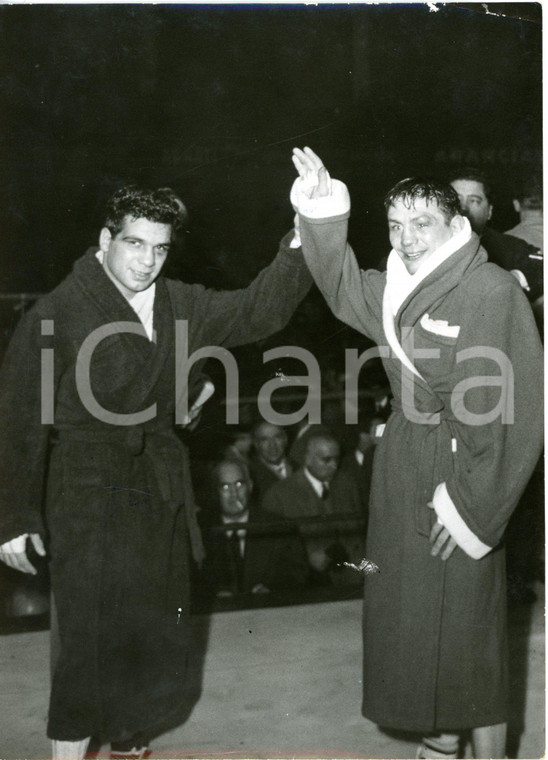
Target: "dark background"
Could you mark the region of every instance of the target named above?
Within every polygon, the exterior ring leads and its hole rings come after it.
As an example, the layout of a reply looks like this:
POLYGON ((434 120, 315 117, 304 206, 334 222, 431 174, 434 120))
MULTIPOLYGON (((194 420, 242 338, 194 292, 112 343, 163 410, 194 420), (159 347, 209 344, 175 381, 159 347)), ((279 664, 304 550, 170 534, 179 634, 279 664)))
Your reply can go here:
MULTIPOLYGON (((521 176, 542 167, 541 6, 534 3, 450 4, 433 11, 425 4, 279 5, 0 5, 0 355, 27 301, 5 295, 44 292, 54 288, 89 245, 96 244, 106 197, 130 180, 174 188, 189 207, 190 229, 166 266, 169 274, 216 287, 242 287, 275 256, 278 239, 291 227, 293 214, 287 197, 295 174, 290 158, 292 146, 309 145, 320 154, 333 175, 349 184, 352 200, 351 239, 362 266, 375 265, 389 250, 381 197, 397 180, 416 173, 443 175, 462 162, 482 167, 490 173, 497 191, 494 225, 503 231, 517 223, 510 201, 521 176)), ((284 362, 262 366, 262 350, 281 344, 303 346, 312 352, 322 368, 322 397, 344 370, 344 347, 367 348, 367 340, 334 319, 314 288, 281 334, 236 352, 240 367, 240 399, 251 398, 284 362)), ((206 406, 190 449, 196 459, 209 457, 225 431, 222 371, 211 361, 207 367, 216 385, 215 399, 206 406)), ((359 377, 366 389, 382 389, 385 379, 380 366, 370 361, 359 377)), ((282 365, 287 374, 303 374, 303 366, 282 365)))
POLYGON ((541 166, 541 8, 537 3, 487 4, 444 5, 433 13, 426 4, 285 6, 265 5, 36 5, 0 7, 0 72, 1 204, 0 291, 44 292, 55 286, 88 245, 96 242, 103 200, 117 187, 133 180, 173 187, 187 203, 191 220, 183 255, 173 256, 169 273, 216 286, 233 287, 244 284, 273 257, 279 237, 291 226, 292 214, 287 198, 294 171, 289 158, 292 146, 308 144, 320 154, 333 175, 348 183, 353 201, 352 240, 363 265, 374 264, 388 251, 381 197, 395 181, 415 173, 444 174, 453 163, 479 164, 490 171, 499 192, 494 223, 503 230, 517 223, 509 202, 520 172, 541 166))

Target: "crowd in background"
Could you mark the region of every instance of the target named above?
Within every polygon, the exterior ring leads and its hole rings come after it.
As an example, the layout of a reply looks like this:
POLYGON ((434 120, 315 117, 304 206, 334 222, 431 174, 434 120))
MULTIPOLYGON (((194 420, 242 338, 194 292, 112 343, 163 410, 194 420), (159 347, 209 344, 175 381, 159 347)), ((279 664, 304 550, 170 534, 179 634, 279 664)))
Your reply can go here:
POLYGON ((239 594, 274 593, 277 600, 294 598, 307 589, 329 590, 335 587, 360 587, 361 575, 355 568, 363 558, 373 457, 386 420, 388 397, 381 394, 376 402, 374 395, 362 397, 359 424, 344 425, 344 396, 341 392, 340 398, 324 403, 323 424, 310 425, 303 421, 300 425, 288 427, 273 424, 258 417, 249 425, 239 426, 220 435, 209 459, 193 460, 194 474, 201 509, 200 518, 206 546, 206 559, 195 584, 196 594, 203 607, 204 596, 230 597, 239 594))
MULTIPOLYGON (((264 421, 258 411, 253 382, 248 382, 257 358, 251 347, 235 353, 243 371, 242 389, 252 394, 240 400, 239 426, 223 422, 224 406, 217 404, 213 417, 207 419, 189 438, 194 485, 207 555, 202 567, 193 566, 193 608, 198 612, 250 605, 273 604, 359 596, 363 575, 357 568, 364 555, 373 455, 390 411, 388 384, 379 361, 371 361, 360 375, 358 424, 345 424, 346 378, 340 357, 345 347, 358 346, 360 351, 369 344, 353 331, 346 327, 329 342, 326 338, 316 352, 322 368, 322 424, 278 426, 264 421)), ((542 181, 529 174, 516 190, 513 203, 520 222, 504 234, 490 226, 494 205, 492 185, 482 170, 466 167, 452 173, 452 183, 459 196, 463 210, 486 246, 490 258, 517 277, 533 308, 541 336, 543 328, 542 181)), ((509 598, 530 603, 536 598, 534 583, 544 579, 544 468, 541 460, 507 530, 509 598)), ((8 629, 20 621, 45 620, 49 607, 47 565, 39 556, 33 558, 41 568, 37 577, 24 577, 0 566, 2 604, 0 619, 8 629)), ((330 319, 314 290, 301 306, 284 334, 284 341, 315 350, 318 321, 330 319)), ((27 302, 10 303, 5 328, 5 344, 27 302)), ((279 411, 295 411, 303 405, 302 393, 280 395, 279 411)), ((379 259, 379 269, 385 267, 385 259, 379 259)))

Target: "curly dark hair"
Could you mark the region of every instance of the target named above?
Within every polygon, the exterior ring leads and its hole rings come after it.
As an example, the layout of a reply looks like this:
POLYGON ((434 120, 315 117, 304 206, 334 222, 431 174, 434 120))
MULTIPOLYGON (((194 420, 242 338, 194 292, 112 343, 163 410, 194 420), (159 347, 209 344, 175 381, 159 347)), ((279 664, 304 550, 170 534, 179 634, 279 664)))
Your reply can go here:
POLYGON ((400 181, 387 193, 384 199, 384 204, 386 210, 397 201, 402 201, 407 208, 413 207, 416 199, 424 199, 427 204, 436 204, 448 223, 454 216, 461 213, 458 195, 450 185, 434 178, 411 177, 400 181))
POLYGON ((150 189, 133 185, 129 185, 115 192, 108 201, 106 205, 104 226, 108 228, 113 237, 123 228, 124 217, 128 216, 134 219, 142 218, 155 222, 171 225, 173 231, 175 232, 186 226, 188 219, 186 208, 180 198, 169 188, 150 189))

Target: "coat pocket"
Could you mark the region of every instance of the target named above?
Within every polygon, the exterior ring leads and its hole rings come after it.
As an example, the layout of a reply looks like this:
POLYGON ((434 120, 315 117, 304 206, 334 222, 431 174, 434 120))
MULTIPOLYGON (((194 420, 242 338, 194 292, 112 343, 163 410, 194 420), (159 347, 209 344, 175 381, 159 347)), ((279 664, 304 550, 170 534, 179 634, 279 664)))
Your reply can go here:
POLYGON ((424 314, 419 321, 419 326, 424 336, 427 336, 428 340, 436 343, 440 343, 444 345, 452 346, 456 345, 460 331, 460 325, 451 325, 445 320, 439 320, 431 319, 428 314, 424 314))

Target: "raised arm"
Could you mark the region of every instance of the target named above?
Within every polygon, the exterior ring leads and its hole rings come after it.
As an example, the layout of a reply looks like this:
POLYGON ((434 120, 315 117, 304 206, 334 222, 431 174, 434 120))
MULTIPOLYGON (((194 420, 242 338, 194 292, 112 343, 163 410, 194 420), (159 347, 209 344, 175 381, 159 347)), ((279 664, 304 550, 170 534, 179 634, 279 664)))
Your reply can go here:
POLYGON ((381 315, 385 276, 375 270, 361 271, 353 252, 347 241, 347 230, 350 211, 350 199, 347 188, 342 182, 332 179, 318 156, 309 148, 297 149, 293 151, 292 159, 299 175, 291 190, 291 202, 298 215, 298 227, 304 257, 315 281, 335 316, 347 324, 377 341, 382 341, 381 315))
POLYGON ((181 298, 185 301, 193 300, 193 309, 189 316, 189 330, 199 333, 198 343, 230 347, 241 345, 262 339, 282 329, 287 323, 297 307, 311 287, 312 280, 299 247, 290 247, 295 234, 292 230, 281 241, 277 255, 271 263, 258 274, 248 287, 230 291, 218 291, 207 289, 200 285, 182 286, 181 298), (189 289, 193 294, 189 300, 189 289))

